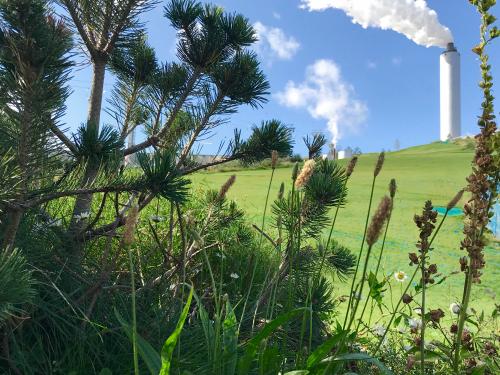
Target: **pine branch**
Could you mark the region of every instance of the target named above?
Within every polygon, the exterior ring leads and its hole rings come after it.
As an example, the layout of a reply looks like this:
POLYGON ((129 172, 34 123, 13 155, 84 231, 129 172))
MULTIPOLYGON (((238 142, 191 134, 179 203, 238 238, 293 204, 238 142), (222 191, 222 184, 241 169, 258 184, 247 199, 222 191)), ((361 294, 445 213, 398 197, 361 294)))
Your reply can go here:
POLYGON ((91 38, 91 34, 87 33, 87 32, 79 16, 76 3, 72 0, 61 0, 62 4, 66 7, 77 29, 79 34, 88 50, 91 57, 95 58, 97 50, 95 43, 91 38))

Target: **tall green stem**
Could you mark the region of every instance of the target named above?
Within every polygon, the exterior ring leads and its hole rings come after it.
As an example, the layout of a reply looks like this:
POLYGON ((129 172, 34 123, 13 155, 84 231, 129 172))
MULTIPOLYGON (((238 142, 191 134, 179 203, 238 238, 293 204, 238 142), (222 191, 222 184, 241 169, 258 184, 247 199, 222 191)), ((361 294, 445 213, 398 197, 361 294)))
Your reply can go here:
MULTIPOLYGON (((391 211, 391 215, 389 215, 386 225, 385 229, 382 243, 378 258, 377 264, 375 272, 375 277, 377 277, 380 266, 383 253, 385 246, 387 234, 390 223, 392 213, 391 211)), ((359 318, 358 323, 356 330, 358 331, 364 315, 368 302, 368 297, 365 301, 361 314, 359 318)), ((370 312, 369 322, 368 325, 370 325, 373 309, 373 300, 372 300, 370 312)))
POLYGON ((356 268, 353 276, 351 285, 350 292, 347 309, 343 325, 343 329, 346 326, 349 315, 349 313, 353 300, 354 287, 360 262, 362 255, 369 221, 372 203, 373 199, 374 189, 376 178, 375 174, 372 181, 369 203, 366 218, 363 237, 360 249, 357 260, 356 268))
MULTIPOLYGON (((272 170, 269 182, 265 201, 265 205, 263 215, 261 229, 261 233, 259 243, 259 249, 261 248, 263 243, 265 222, 270 193, 275 171, 275 168, 272 168, 272 170)), ((243 307, 239 325, 241 327, 248 302, 253 286, 257 265, 255 258, 254 261, 250 283, 243 307)), ((254 327, 254 325, 252 322, 252 332, 254 327)))
MULTIPOLYGON (((316 282, 319 281, 324 265, 329 247, 332 238, 333 232, 338 214, 340 207, 341 203, 339 200, 339 202, 336 206, 334 217, 332 221, 327 241, 322 257, 320 265, 318 272, 316 276, 316 282)), ((348 179, 346 179, 343 185, 343 191, 345 191, 348 179)))
POLYGON ((131 287, 132 309, 132 338, 133 352, 134 374, 139 375, 138 357, 137 338, 137 328, 136 305, 135 280, 135 275, 133 259, 132 253, 130 245, 127 245, 128 254, 129 258, 131 278, 131 287))
POLYGON ((360 286, 359 297, 354 303, 349 324, 347 328, 348 332, 355 318, 356 313, 359 305, 359 301, 361 300, 361 297, 366 279, 367 267, 369 262, 369 258, 373 246, 371 245, 370 244, 367 251, 363 269, 362 278, 361 276, 360 286))
POLYGON ((421 277, 422 288, 421 303, 421 330, 420 335, 421 333, 420 340, 420 366, 421 374, 424 375, 425 373, 425 333, 426 323, 425 319, 426 297, 426 280, 425 276, 426 254, 427 250, 423 250, 422 254, 422 258, 420 263, 421 277))

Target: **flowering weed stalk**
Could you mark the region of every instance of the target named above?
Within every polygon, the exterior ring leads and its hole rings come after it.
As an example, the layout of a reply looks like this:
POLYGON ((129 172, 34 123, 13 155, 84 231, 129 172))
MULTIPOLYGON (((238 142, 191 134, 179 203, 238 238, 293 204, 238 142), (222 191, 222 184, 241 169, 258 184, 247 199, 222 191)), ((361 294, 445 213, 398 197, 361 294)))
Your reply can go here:
MULTIPOLYGON (((419 260, 416 254, 410 253, 410 259, 414 265, 413 261, 416 257, 418 265, 409 280, 391 315, 391 316, 387 325, 387 329, 381 337, 379 341, 373 354, 375 356, 380 349, 392 324, 400 310, 400 307, 402 303, 406 304, 410 303, 413 299, 408 293, 409 290, 417 274, 420 270, 419 260)), ((438 225, 434 231, 432 236, 428 244, 429 248, 431 247, 433 243, 441 229, 443 224, 447 218, 450 210, 455 207, 464 192, 461 189, 455 196, 447 205, 445 213, 442 218, 438 225)))
POLYGON ((467 191, 471 192, 471 197, 464 207, 465 218, 464 229, 464 238, 461 244, 461 249, 466 250, 468 254, 467 258, 461 258, 461 269, 465 274, 464 287, 455 339, 453 365, 454 372, 458 373, 461 362, 460 348, 462 344, 465 320, 469 317, 467 311, 470 299, 472 284, 480 282, 481 272, 485 265, 483 250, 486 242, 484 233, 489 220, 490 209, 497 198, 497 185, 499 181, 500 168, 498 155, 495 156, 496 138, 498 138, 494 112, 494 98, 492 94, 493 79, 491 73, 491 67, 488 62, 489 57, 485 50, 492 40, 500 36, 500 29, 493 25, 496 19, 489 11, 496 4, 496 0, 469 0, 477 9, 481 17, 480 36, 480 43, 472 50, 479 56, 482 79, 479 85, 483 92, 482 112, 478 121, 480 132, 476 137, 476 146, 471 175, 467 179, 468 184, 467 191))
POLYGON ((421 374, 424 375, 425 369, 425 339, 426 317, 426 284, 434 282, 431 275, 437 272, 437 267, 434 265, 427 267, 428 254, 431 249, 429 240, 435 228, 437 213, 433 208, 431 201, 427 201, 421 216, 415 215, 414 221, 420 230, 420 239, 417 244, 420 253, 420 257, 416 258, 413 252, 410 257, 411 261, 420 267, 421 275, 420 285, 421 289, 421 314, 422 320, 420 342, 420 366, 421 374))

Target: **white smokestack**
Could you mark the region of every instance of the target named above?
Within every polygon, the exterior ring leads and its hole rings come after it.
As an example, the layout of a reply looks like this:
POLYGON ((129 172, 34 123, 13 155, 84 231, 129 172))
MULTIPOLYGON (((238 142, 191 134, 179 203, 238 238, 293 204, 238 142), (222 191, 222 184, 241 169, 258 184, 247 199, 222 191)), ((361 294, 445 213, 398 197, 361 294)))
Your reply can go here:
POLYGON ((331 8, 343 10, 353 21, 365 28, 370 27, 374 27, 393 30, 405 36, 416 43, 428 47, 434 46, 445 48, 449 42, 453 41, 452 34, 448 28, 440 24, 438 17, 436 12, 428 7, 425 0, 302 0, 301 7, 313 11, 321 11, 331 8))
POLYGON ((451 138, 455 138, 461 136, 461 111, 460 56, 453 43, 449 43, 446 50, 440 55, 440 140, 445 141, 451 138))

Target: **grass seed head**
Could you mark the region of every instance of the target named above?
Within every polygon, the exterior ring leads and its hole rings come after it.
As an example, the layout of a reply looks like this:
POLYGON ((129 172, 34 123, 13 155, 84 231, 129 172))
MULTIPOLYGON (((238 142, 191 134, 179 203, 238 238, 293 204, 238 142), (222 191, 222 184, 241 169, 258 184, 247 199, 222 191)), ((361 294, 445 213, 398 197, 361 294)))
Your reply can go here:
POLYGON ((283 198, 285 186, 283 182, 282 182, 279 189, 278 195, 278 199, 281 200, 283 198))
POLYGON ((366 241, 369 246, 372 246, 378 239, 382 230, 384 224, 389 216, 392 205, 390 198, 388 196, 384 196, 379 205, 375 213, 372 218, 370 225, 367 230, 366 241))
POLYGON ((298 190, 299 189, 305 186, 314 172, 315 163, 314 159, 311 159, 306 161, 297 178, 295 181, 295 186, 298 190))
POLYGON ((297 179, 298 171, 298 163, 296 162, 293 167, 292 174, 292 181, 295 181, 297 179))
POLYGON ((346 176, 349 177, 350 177, 353 172, 354 169, 356 165, 358 160, 358 156, 353 156, 350 160, 350 161, 346 169, 346 176))
POLYGON ((394 198, 397 188, 396 180, 394 178, 390 180, 389 189, 391 199, 395 199, 394 198))
POLYGON ((224 199, 227 193, 234 183, 236 179, 236 175, 231 175, 225 183, 221 186, 218 197, 218 200, 221 201, 224 199))
POLYGON ((138 220, 139 216, 139 209, 138 205, 134 205, 130 210, 130 212, 126 219, 124 230, 123 239, 123 244, 128 246, 132 244, 134 240, 134 235, 138 220))
POLYGON ((379 155, 374 171, 374 175, 376 178, 379 174, 383 166, 385 159, 385 152, 382 151, 379 155))
POLYGON ((278 152, 275 150, 273 150, 271 154, 271 165, 272 169, 275 169, 278 161, 278 152))
POLYGON ((457 204, 461 199, 464 193, 464 191, 463 189, 459 191, 452 200, 451 199, 447 206, 447 211, 448 211, 455 207, 457 204))

